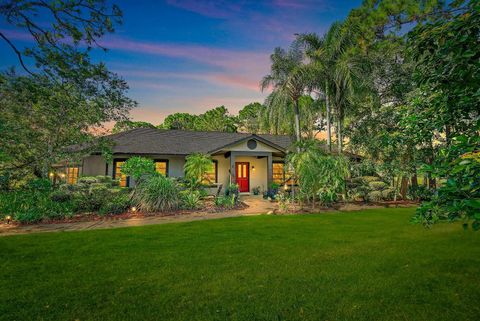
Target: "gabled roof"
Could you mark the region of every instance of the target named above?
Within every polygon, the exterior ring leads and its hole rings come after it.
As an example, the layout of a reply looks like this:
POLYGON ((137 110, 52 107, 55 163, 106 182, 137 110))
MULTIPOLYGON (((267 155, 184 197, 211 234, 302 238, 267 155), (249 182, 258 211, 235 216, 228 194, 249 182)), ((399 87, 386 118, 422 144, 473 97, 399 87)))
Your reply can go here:
POLYGON ((244 133, 237 133, 173 130, 165 130, 149 128, 139 128, 124 132, 107 136, 114 142, 113 154, 155 154, 178 155, 186 155, 194 153, 205 153, 209 154, 220 150, 226 147, 242 142, 251 138, 257 140, 281 151, 286 151, 292 142, 289 136, 273 135, 259 135, 244 133))

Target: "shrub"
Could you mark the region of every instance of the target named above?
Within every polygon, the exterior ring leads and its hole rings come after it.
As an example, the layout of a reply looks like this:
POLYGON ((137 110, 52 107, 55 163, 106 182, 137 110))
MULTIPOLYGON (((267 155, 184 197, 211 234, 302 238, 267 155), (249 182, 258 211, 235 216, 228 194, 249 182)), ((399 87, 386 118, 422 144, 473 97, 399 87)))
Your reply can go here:
POLYGON ((382 198, 385 200, 393 200, 395 198, 396 190, 393 188, 388 188, 382 191, 381 190, 382 196, 382 198))
POLYGON ((100 214, 121 214, 127 212, 131 205, 131 198, 129 194, 121 191, 116 193, 115 193, 111 199, 107 202, 103 204, 99 210, 100 214))
POLYGON ((389 186, 385 183, 381 181, 371 181, 368 185, 372 190, 379 191, 383 190, 389 186))
POLYGON ((130 176, 137 181, 141 178, 146 175, 151 175, 155 173, 155 164, 153 160, 147 158, 135 156, 128 159, 121 167, 121 173, 125 175, 130 176))
POLYGON ((427 187, 425 186, 420 185, 415 187, 413 186, 409 186, 407 193, 407 198, 410 200, 415 200, 426 201, 431 199, 433 195, 433 191, 427 187))
POLYGON ((322 188, 318 193, 318 197, 320 202, 322 205, 326 205, 328 206, 336 202, 338 198, 338 196, 335 190, 327 187, 326 188, 322 188))
POLYGON ((279 206, 279 210, 284 213, 288 211, 288 207, 290 203, 290 199, 288 194, 284 192, 282 193, 278 193, 277 196, 279 206))
POLYGON ((220 196, 215 198, 215 206, 223 208, 232 208, 236 205, 235 196, 236 195, 231 195, 229 196, 220 196))
POLYGON ((77 181, 77 185, 81 185, 80 186, 83 184, 88 185, 93 183, 97 183, 98 181, 97 177, 85 176, 81 177, 79 177, 77 181))
POLYGON ((181 205, 180 191, 177 183, 173 179, 167 178, 160 174, 155 174, 140 182, 136 187, 132 196, 132 202, 140 209, 147 212, 166 211, 179 209, 181 205))
POLYGON ((181 192, 183 208, 188 209, 195 209, 199 208, 201 203, 202 193, 199 191, 194 190, 194 191, 189 190, 185 190, 181 192))
POLYGON ((373 202, 377 202, 382 200, 383 198, 382 192, 380 191, 373 191, 367 194, 367 200, 373 202))
POLYGON ((72 201, 58 202, 52 200, 48 191, 30 190, 19 190, 2 193, 0 193, 0 216, 3 217, 10 214, 14 220, 23 223, 33 223, 45 220, 62 218, 70 216, 73 214, 73 205, 72 201))
POLYGON ((234 204, 238 203, 239 199, 239 188, 237 184, 229 184, 226 189, 225 192, 225 196, 228 197, 233 197, 234 201, 234 204))
POLYGON ((27 188, 31 190, 40 191, 50 191, 52 188, 52 184, 50 180, 46 179, 38 178, 39 179, 34 179, 28 182, 27 184, 27 188))
POLYGON ((50 195, 50 199, 55 202, 64 202, 72 200, 72 192, 67 189, 63 188, 59 188, 61 189, 54 190, 50 195))
POLYGON ((364 176, 360 178, 365 182, 368 183, 376 181, 380 181, 380 178, 376 176, 364 176))

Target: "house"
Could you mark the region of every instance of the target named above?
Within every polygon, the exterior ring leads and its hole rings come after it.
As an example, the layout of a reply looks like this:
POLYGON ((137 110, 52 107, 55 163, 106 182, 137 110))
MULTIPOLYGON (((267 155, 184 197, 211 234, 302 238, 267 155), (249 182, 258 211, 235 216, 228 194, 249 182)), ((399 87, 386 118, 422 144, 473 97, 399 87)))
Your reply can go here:
POLYGON ((132 186, 134 182, 120 172, 121 165, 129 158, 133 156, 140 156, 153 159, 158 172, 171 177, 184 177, 185 156, 195 153, 203 153, 211 155, 214 164, 212 172, 208 173, 210 181, 226 186, 230 183, 238 184, 240 192, 247 193, 257 186, 264 191, 273 183, 282 184, 286 181, 284 161, 288 149, 291 145, 292 141, 289 136, 271 135, 261 135, 242 133, 210 132, 185 131, 181 130, 166 130, 147 128, 139 128, 107 136, 113 143, 113 160, 108 162, 101 154, 93 154, 86 157, 78 165, 66 167, 66 180, 70 183, 74 183, 80 175, 85 176, 108 175, 120 180, 120 185, 124 187, 132 186))

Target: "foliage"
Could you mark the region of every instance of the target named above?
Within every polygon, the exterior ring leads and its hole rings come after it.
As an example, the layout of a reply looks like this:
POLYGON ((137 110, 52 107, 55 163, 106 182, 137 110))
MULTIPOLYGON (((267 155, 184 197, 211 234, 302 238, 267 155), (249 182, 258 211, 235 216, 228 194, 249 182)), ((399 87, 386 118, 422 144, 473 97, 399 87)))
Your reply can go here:
POLYGON ((238 125, 238 129, 243 132, 258 134, 262 129, 261 118, 264 113, 266 107, 258 102, 254 102, 256 103, 251 103, 243 107, 239 112, 237 119, 238 125))
POLYGON ((310 200, 314 206, 317 197, 321 196, 323 200, 334 199, 333 194, 344 193, 345 189, 346 179, 349 175, 348 166, 348 161, 342 156, 337 156, 325 153, 321 146, 317 141, 307 141, 299 146, 299 152, 289 155, 288 163, 292 164, 297 178, 301 194, 306 201, 310 200))
POLYGON ((270 57, 272 63, 270 73, 262 79, 260 84, 262 91, 273 86, 273 91, 266 100, 265 104, 267 108, 266 112, 270 114, 287 114, 285 108, 292 108, 294 116, 295 134, 297 142, 301 139, 300 115, 299 100, 312 79, 307 71, 306 67, 303 63, 303 54, 299 47, 293 46, 287 51, 281 48, 276 48, 270 57))
POLYGON ((366 197, 368 201, 373 202, 378 202, 382 200, 383 199, 383 195, 382 191, 378 190, 374 190, 374 191, 369 192, 366 197))
POLYGON ((117 192, 107 201, 102 204, 99 210, 99 214, 121 214, 127 212, 131 205, 131 195, 124 190, 122 190, 117 192))
POLYGON ((216 197, 214 201, 215 202, 215 206, 228 209, 235 207, 235 206, 237 203, 236 198, 234 194, 230 194, 232 195, 228 195, 220 196, 216 197))
POLYGON ((239 201, 239 195, 240 197, 239 190, 239 186, 236 184, 230 184, 226 187, 225 192, 225 197, 232 199, 235 206, 239 201))
POLYGON ((143 211, 148 212, 159 212, 175 210, 179 209, 181 206, 181 199, 179 186, 175 180, 156 173, 143 180, 136 186, 132 195, 132 200, 133 204, 143 211))
POLYGON ((197 190, 183 190, 182 192, 181 190, 182 203, 182 207, 186 209, 197 209, 201 207, 201 203, 202 195, 201 191, 197 190))
POLYGON ((278 201, 279 208, 280 212, 286 213, 288 210, 290 202, 290 198, 288 194, 289 193, 283 192, 276 194, 276 198, 278 201))
POLYGON ((384 190, 387 186, 387 184, 381 181, 373 181, 369 183, 369 187, 373 190, 375 191, 379 191, 384 190))
POLYGON ((141 128, 157 128, 152 124, 147 122, 139 121, 123 120, 125 121, 122 121, 116 122, 112 130, 112 133, 118 133, 134 129, 141 128))
POLYGON ((102 126, 104 122, 124 120, 128 111, 137 104, 125 95, 128 88, 126 82, 115 74, 110 72, 103 63, 93 63, 89 57, 93 47, 98 47, 98 40, 107 33, 113 33, 115 25, 120 24, 122 14, 117 6, 107 4, 102 0, 80 0, 71 1, 7 1, 0 5, 0 14, 12 31, 0 31, 0 39, 4 41, 18 59, 19 66, 25 72, 22 76, 12 69, 0 74, 0 163, 0 175, 14 171, 13 178, 28 175, 47 178, 51 166, 58 161, 77 157, 65 147, 77 144, 88 149, 103 150, 102 140, 95 140, 92 128, 102 126), (28 33, 34 45, 20 47, 13 39, 12 33, 28 33))
POLYGON ((259 195, 260 193, 260 186, 257 186, 253 188, 252 191, 254 195, 259 195))
POLYGON ((165 119, 163 124, 158 127, 162 129, 183 130, 195 130, 195 120, 196 120, 198 116, 187 113, 173 113, 175 114, 168 115, 165 119))
POLYGON ((471 221, 471 226, 475 229, 480 229, 480 218, 479 214, 480 208, 480 140, 479 136, 468 138, 465 136, 460 136, 455 138, 451 146, 441 150, 440 156, 434 165, 426 169, 433 172, 436 177, 446 177, 446 182, 438 189, 437 194, 431 201, 425 202, 419 207, 414 221, 419 222, 429 226, 439 220, 448 220, 450 221, 459 219, 463 220, 466 225, 471 221))
POLYGON ((121 173, 127 176, 129 176, 138 181, 145 175, 152 175, 155 171, 155 165, 153 160, 145 157, 134 156, 125 161, 125 162, 121 167, 121 173))
POLYGON ((185 178, 191 181, 192 185, 197 187, 203 183, 211 184, 209 177, 207 173, 213 170, 213 164, 212 160, 210 156, 206 154, 196 153, 187 156, 186 161, 184 167, 185 178))
POLYGON ((204 113, 199 115, 195 120, 195 130, 202 131, 210 131, 233 132, 237 131, 236 121, 235 117, 231 116, 225 106, 220 106, 209 110, 204 113))
POLYGON ((61 202, 52 199, 50 195, 50 191, 44 190, 13 190, 15 191, 3 192, 0 193, 0 217, 3 218, 8 215, 10 215, 14 221, 17 221, 21 223, 33 223, 41 221, 59 219, 73 215, 74 211, 74 206, 72 202, 68 200, 61 202))

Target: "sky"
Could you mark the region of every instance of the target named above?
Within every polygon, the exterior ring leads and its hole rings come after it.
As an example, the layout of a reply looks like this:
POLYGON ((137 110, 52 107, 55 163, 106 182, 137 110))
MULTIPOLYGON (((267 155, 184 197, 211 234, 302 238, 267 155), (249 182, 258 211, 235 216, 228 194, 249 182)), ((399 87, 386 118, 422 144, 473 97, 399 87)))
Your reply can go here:
MULTIPOLYGON (((98 42, 108 48, 107 53, 97 49, 92 53, 94 60, 105 62, 110 69, 126 79, 130 87, 128 95, 139 103, 131 113, 131 119, 139 121, 147 121, 157 125, 170 113, 185 112, 197 114, 224 104, 233 115, 250 102, 263 102, 268 93, 259 91, 260 79, 269 72, 269 57, 275 47, 288 48, 296 33, 315 32, 322 35, 332 22, 345 18, 351 9, 360 5, 361 0, 242 0, 238 1, 218 0, 167 0, 163 1, 145 0, 119 0, 114 2, 123 10, 123 24, 116 27, 116 32, 103 38, 98 42)), ((0 71, 14 65, 18 67, 18 63, 12 51, 0 40, 0 71)), ((0 29, 8 31, 14 41, 22 43, 26 41, 25 36, 0 20, 0 29)))

